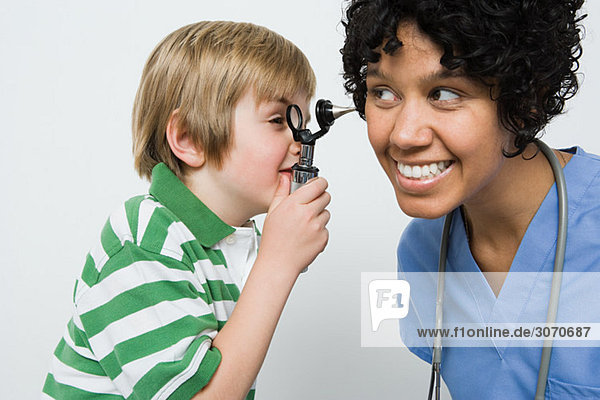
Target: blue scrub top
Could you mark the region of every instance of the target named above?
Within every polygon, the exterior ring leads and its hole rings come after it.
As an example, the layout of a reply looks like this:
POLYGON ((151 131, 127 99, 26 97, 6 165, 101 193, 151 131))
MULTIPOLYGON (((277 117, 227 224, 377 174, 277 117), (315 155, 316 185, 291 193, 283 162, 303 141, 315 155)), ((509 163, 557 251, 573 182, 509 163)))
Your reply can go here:
MULTIPOLYGON (((522 240, 497 299, 470 253, 461 213, 456 209, 451 231, 447 263, 447 272, 472 272, 465 275, 462 288, 447 286, 444 302, 444 321, 465 321, 465 315, 472 322, 545 322, 556 246, 558 211, 557 193, 555 184, 550 190, 530 224, 522 240)), ((502 347, 491 341, 488 347, 444 347, 442 354, 442 375, 454 399, 534 399, 541 354, 541 347, 502 347)), ((408 280, 411 284, 411 298, 408 316, 400 321, 400 334, 410 350, 429 364, 432 358, 431 343, 414 337, 415 327, 434 327, 437 270, 443 218, 434 220, 414 219, 403 234, 398 247, 398 263, 399 277, 408 280), (431 272, 429 282, 411 282, 414 272, 431 272)), ((600 272, 600 157, 587 153, 578 147, 564 150, 575 154, 564 169, 568 196, 568 234, 564 272, 600 272)), ((600 398, 600 347, 553 347, 546 395, 546 399, 575 399, 600 398)), ((585 279, 578 282, 563 281, 557 322, 600 322, 600 287, 585 287, 585 279)), ((428 382, 423 382, 425 396, 428 382)))

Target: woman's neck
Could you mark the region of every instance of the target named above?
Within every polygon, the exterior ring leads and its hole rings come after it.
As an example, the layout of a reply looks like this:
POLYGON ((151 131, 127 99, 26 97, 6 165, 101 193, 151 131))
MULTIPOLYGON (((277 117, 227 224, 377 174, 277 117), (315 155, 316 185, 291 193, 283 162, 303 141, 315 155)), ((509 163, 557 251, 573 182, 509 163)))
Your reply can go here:
MULTIPOLYGON (((471 251, 482 272, 508 272, 515 254, 529 225, 554 182, 554 177, 549 163, 541 152, 531 158, 536 153, 537 147, 531 143, 522 156, 507 159, 501 171, 492 183, 478 193, 476 197, 466 201, 463 206, 471 251)), ((562 166, 566 165, 572 155, 555 151, 562 166)))

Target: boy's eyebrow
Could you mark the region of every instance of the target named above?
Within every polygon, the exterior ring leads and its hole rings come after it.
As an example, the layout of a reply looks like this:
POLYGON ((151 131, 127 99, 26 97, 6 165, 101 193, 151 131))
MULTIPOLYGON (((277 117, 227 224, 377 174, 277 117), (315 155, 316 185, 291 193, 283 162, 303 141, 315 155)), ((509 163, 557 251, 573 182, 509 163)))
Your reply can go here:
MULTIPOLYGON (((290 105, 294 104, 291 100, 284 97, 282 97, 277 100, 275 100, 275 102, 280 103, 285 107, 287 111, 287 106, 290 105)), ((311 120, 311 114, 309 109, 308 111, 308 115, 302 115, 304 120, 304 125, 306 126, 311 120)))

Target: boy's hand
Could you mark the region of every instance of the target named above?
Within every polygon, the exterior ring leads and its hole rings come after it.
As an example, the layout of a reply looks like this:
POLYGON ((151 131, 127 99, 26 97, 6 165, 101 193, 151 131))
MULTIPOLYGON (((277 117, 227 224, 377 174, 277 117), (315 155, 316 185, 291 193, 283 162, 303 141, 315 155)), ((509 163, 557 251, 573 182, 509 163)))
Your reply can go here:
POLYGON ((259 253, 259 257, 282 268, 289 268, 291 272, 297 275, 313 261, 319 253, 323 251, 328 242, 329 234, 326 226, 330 218, 330 213, 324 208, 330 203, 331 197, 327 191, 328 183, 324 178, 316 178, 310 181, 290 195, 290 180, 288 176, 282 175, 277 189, 265 220, 259 253))

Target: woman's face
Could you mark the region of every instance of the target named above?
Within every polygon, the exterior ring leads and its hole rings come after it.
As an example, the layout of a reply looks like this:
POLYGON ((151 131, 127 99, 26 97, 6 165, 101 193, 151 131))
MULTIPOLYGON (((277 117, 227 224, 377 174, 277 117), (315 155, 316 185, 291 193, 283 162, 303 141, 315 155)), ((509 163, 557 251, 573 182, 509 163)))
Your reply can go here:
POLYGON ((397 36, 404 44, 391 56, 382 51, 380 62, 368 64, 366 81, 368 92, 365 108, 369 139, 379 161, 393 185, 399 206, 407 214, 414 217, 429 218, 441 217, 466 201, 483 198, 506 160, 501 152, 507 142, 509 135, 499 122, 496 103, 490 99, 490 89, 482 83, 471 79, 456 70, 452 71, 443 67, 440 62, 443 51, 411 23, 399 25, 397 36))

